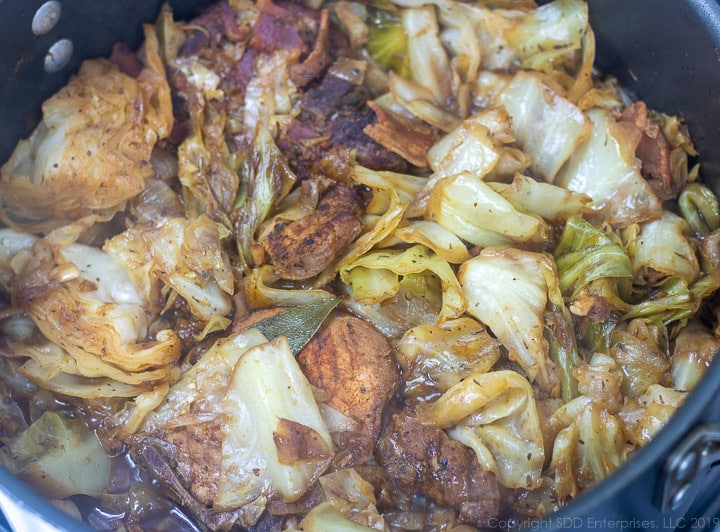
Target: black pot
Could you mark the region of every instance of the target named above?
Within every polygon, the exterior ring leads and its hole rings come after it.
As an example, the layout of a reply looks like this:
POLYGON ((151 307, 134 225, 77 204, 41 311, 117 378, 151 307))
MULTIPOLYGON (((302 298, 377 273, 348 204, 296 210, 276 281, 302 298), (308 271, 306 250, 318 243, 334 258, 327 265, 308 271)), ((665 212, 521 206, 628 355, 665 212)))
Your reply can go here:
MULTIPOLYGON (((589 0, 591 20, 597 39, 597 64, 602 71, 612 74, 655 109, 685 118, 699 152, 703 179, 720 193, 720 6, 713 0, 589 0)), ((708 530, 720 528, 720 360, 719 356, 693 393, 661 432, 616 472, 557 513, 523 526, 532 530, 708 530)), ((43 0, 0 0, 0 161, 6 161, 18 139, 28 136, 40 119, 40 103, 61 87, 84 58, 109 55, 112 44, 120 39, 135 48, 141 41, 140 23, 154 20, 163 0, 100 1, 96 0, 60 0, 62 9, 58 24, 45 33, 32 33, 32 20, 43 0), (69 39, 74 47, 65 65, 50 61, 50 74, 44 66, 48 49, 60 39, 69 39)), ((60 529, 74 532, 84 528, 0 467, 0 492, 22 507, 60 529)), ((175 0, 170 2, 178 18, 189 18, 210 1, 175 0)), ((518 529, 518 523, 498 521, 496 530, 518 529)), ((9 528, 0 516, 0 532, 9 528)))

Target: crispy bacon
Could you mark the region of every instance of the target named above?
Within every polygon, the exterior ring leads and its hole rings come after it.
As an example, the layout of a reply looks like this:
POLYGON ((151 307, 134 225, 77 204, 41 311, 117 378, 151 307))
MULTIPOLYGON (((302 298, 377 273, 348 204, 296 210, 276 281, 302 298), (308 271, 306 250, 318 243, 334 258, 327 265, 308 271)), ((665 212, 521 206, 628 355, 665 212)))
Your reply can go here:
POLYGON ((137 78, 145 67, 138 57, 126 43, 119 42, 114 44, 111 52, 110 61, 116 64, 122 73, 132 77, 137 78))
POLYGON ((303 87, 319 76, 323 70, 327 67, 330 61, 330 56, 328 50, 329 28, 329 13, 327 9, 321 10, 320 26, 314 48, 308 56, 302 63, 290 66, 290 78, 296 86, 303 87))
POLYGON ((332 148, 347 148, 354 151, 356 161, 363 166, 379 170, 406 171, 408 164, 403 158, 377 143, 364 132, 365 128, 375 120, 375 113, 365 104, 369 99, 369 93, 363 85, 359 85, 335 75, 331 67, 320 82, 310 87, 303 96, 302 111, 287 130, 277 140, 277 144, 286 156, 300 179, 319 172, 315 165, 332 148))
POLYGON ((300 19, 288 9, 270 0, 262 0, 258 2, 261 12, 254 27, 250 45, 259 52, 272 53, 279 50, 288 50, 297 49, 303 53, 307 53, 308 47, 303 37, 303 28, 300 23, 300 19))
POLYGON ((383 107, 370 100, 367 104, 375 114, 378 121, 367 125, 364 129, 366 135, 390 151, 396 153, 415 166, 422 168, 428 167, 426 153, 435 141, 432 134, 432 129, 418 121, 414 121, 408 118, 383 107))

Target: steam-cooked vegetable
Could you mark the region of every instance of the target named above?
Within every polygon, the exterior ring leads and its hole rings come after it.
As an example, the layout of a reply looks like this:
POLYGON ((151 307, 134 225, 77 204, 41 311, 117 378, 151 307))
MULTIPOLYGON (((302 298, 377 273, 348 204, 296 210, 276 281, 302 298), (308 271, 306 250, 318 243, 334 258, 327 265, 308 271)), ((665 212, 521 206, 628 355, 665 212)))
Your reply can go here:
POLYGON ((583 193, 591 197, 593 201, 591 205, 601 219, 614 226, 626 226, 631 223, 655 220, 660 218, 662 208, 660 202, 646 181, 641 176, 635 154, 636 140, 618 125, 607 110, 600 109, 592 109, 585 114, 593 123, 591 136, 575 151, 562 171, 557 175, 555 183, 576 192, 583 193))
POLYGON ((296 178, 279 152, 271 135, 265 128, 260 128, 253 138, 252 148, 245 157, 244 173, 234 208, 234 213, 236 237, 241 258, 249 265, 254 265, 252 250, 255 232, 271 211, 289 192, 296 178))
POLYGON ((583 34, 588 29, 588 9, 586 4, 578 0, 556 0, 529 12, 519 19, 505 34, 508 43, 521 63, 521 67, 546 72, 560 67, 566 58, 581 47, 583 34))
POLYGON ((104 490, 110 477, 110 460, 93 433, 80 419, 67 419, 57 412, 48 411, 10 442, 0 449, 0 463, 13 473, 32 483, 47 497, 60 499, 73 495, 84 495, 97 496, 104 490))
POLYGON ((442 301, 437 320, 441 322, 459 316, 465 310, 466 301, 453 271, 448 263, 423 246, 417 245, 403 252, 381 251, 369 253, 345 266, 340 271, 341 278, 352 290, 353 296, 358 302, 371 304, 379 303, 398 295, 402 283, 411 290, 405 296, 423 298, 430 301, 442 301))
POLYGON ((402 23, 407 36, 407 51, 412 78, 430 91, 436 104, 444 108, 448 108, 452 97, 452 81, 449 60, 439 38, 439 29, 434 7, 430 5, 402 10, 402 23))
POLYGON ((547 183, 539 182, 534 179, 517 173, 510 184, 495 182, 488 183, 491 188, 502 195, 506 199, 518 210, 540 216, 547 221, 555 223, 561 223, 576 215, 581 216, 588 211, 588 204, 591 200, 588 196, 570 191, 547 183))
POLYGON ((143 307, 143 301, 126 271, 108 255, 97 248, 81 244, 53 245, 53 239, 47 239, 36 244, 33 257, 24 268, 19 281, 17 299, 44 335, 72 357, 70 373, 92 378, 105 377, 128 384, 139 384, 146 381, 156 381, 168 376, 180 353, 180 342, 175 332, 167 328, 156 331, 154 339, 148 339, 148 318, 143 307))
POLYGON ((601 404, 589 401, 584 397, 579 397, 554 415, 551 424, 567 422, 566 426, 559 432, 553 444, 552 459, 549 470, 555 472, 555 485, 558 496, 563 500, 576 495, 578 491, 589 486, 606 477, 626 460, 629 449, 625 436, 623 425, 619 419, 606 411, 601 404))
POLYGON ((296 501, 327 467, 333 455, 333 443, 313 396, 311 387, 297 364, 286 338, 280 338, 250 349, 242 355, 233 371, 232 379, 220 403, 228 421, 223 426, 222 475, 214 505, 219 509, 234 508, 255 500, 255 496, 266 496, 273 492, 286 501, 296 501), (248 493, 249 486, 257 486, 261 491, 254 494, 248 493))
POLYGON ((720 349, 720 340, 699 321, 692 321, 678 333, 672 356, 670 360, 673 380, 673 388, 682 391, 690 391, 694 389, 720 349))
POLYGON ((628 403, 618 416, 625 422, 626 432, 632 442, 638 445, 648 443, 653 436, 665 425, 670 418, 686 399, 687 392, 670 389, 658 384, 650 385, 646 392, 635 400, 628 401, 628 403))
POLYGON ((549 300, 558 300, 559 290, 557 277, 553 263, 546 255, 505 247, 486 248, 477 256, 462 264, 458 275, 459 281, 468 300, 468 312, 487 325, 508 350, 510 358, 520 365, 531 381, 538 380, 543 389, 549 392, 554 386, 552 363, 548 359, 547 347, 543 339, 544 315, 549 300))
POLYGON ((707 187, 700 183, 692 183, 683 189, 678 199, 680 211, 690 227, 696 234, 707 235, 717 229, 720 225, 720 207, 718 204, 718 199, 712 191, 707 187))
POLYGON ((371 57, 387 70, 391 70, 406 78, 411 78, 410 59, 408 51, 408 39, 400 15, 397 11, 388 9, 370 8, 368 23, 369 36, 367 44, 367 50, 371 57))
POLYGON ((560 290, 571 299, 575 299, 583 292, 603 296, 616 310, 629 310, 626 301, 630 296, 630 285, 633 278, 633 272, 631 262, 626 252, 611 232, 606 234, 580 217, 572 217, 566 223, 560 241, 553 252, 557 267, 560 290), (612 283, 612 292, 607 291, 608 285, 597 281, 608 280, 612 283))
POLYGON ((661 276, 672 276, 680 278, 688 284, 692 284, 699 275, 700 271, 695 251, 685 234, 688 228, 684 219, 672 213, 665 211, 660 219, 642 224, 639 231, 627 245, 633 264, 634 274, 641 279, 654 278, 661 276))
POLYGON ((501 356, 498 342, 488 334, 480 323, 467 316, 435 325, 423 325, 407 330, 397 345, 398 353, 398 361, 403 370, 406 396, 427 395, 427 388, 436 388, 442 392, 473 374, 488 372, 501 356))
MULTIPOLYGON (((345 469, 319 477, 319 482, 322 487, 327 504, 331 506, 333 511, 325 506, 325 510, 315 512, 311 511, 302 521, 303 530, 343 530, 343 523, 349 521, 346 526, 349 530, 365 529, 384 530, 385 526, 384 520, 376 508, 376 499, 372 484, 366 481, 353 469, 345 469), (339 512, 337 520, 325 521, 325 519, 336 516, 339 512), (323 517, 321 523, 316 522, 320 513, 323 517), (341 515, 345 521, 339 519, 341 515)), ((323 503, 319 507, 324 507, 323 503)))
POLYGON ((511 488, 525 487, 532 488, 539 482, 544 459, 543 441, 532 389, 527 380, 514 371, 495 371, 482 374, 474 374, 452 387, 436 401, 420 409, 421 418, 428 419, 448 430, 449 436, 473 448, 483 469, 494 472, 502 484, 511 488))
POLYGON ((549 228, 541 218, 518 210, 480 178, 466 171, 456 175, 442 179, 435 186, 428 202, 428 217, 461 238, 475 245, 486 246, 515 243, 543 242, 549 239, 549 228))
POLYGON ((640 320, 632 320, 628 326, 627 330, 614 330, 612 341, 611 354, 620 366, 625 376, 623 380, 623 391, 626 396, 636 397, 644 393, 650 385, 659 383, 661 378, 669 367, 669 363, 663 347, 662 331, 655 327, 650 327, 640 320))
POLYGON ((521 71, 514 77, 512 82, 500 94, 499 100, 510 115, 513 131, 524 151, 532 156, 533 160, 530 168, 534 175, 547 181, 553 183, 557 173, 566 160, 570 157, 580 143, 589 136, 591 128, 588 118, 574 105, 548 86, 544 84, 539 76, 529 74, 521 71))

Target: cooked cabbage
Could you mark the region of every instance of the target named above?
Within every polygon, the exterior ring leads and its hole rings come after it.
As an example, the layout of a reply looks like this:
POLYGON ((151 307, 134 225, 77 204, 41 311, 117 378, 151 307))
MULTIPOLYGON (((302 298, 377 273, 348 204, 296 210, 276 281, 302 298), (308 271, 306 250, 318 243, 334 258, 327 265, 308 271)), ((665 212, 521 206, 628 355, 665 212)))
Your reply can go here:
POLYGON ((228 388, 221 401, 222 409, 227 417, 227 423, 223 425, 222 468, 215 505, 218 510, 234 508, 254 500, 257 490, 250 487, 257 486, 265 496, 272 492, 286 501, 294 501, 302 496, 328 465, 333 455, 333 442, 313 396, 312 388, 296 362, 286 337, 282 336, 272 341, 250 348, 241 356, 234 369, 228 388))
POLYGON ((178 519, 211 530, 280 528, 289 530, 486 529, 512 514, 521 520, 554 511, 607 475, 656 434, 698 383, 720 347, 720 311, 714 308, 720 283, 720 214, 716 195, 701 181, 693 143, 681 119, 657 112, 595 69, 595 42, 586 1, 490 0, 273 1, 233 0, 211 4, 191 22, 177 22, 166 5, 136 53, 118 45, 109 60, 92 60, 43 106, 43 121, 0 170, 0 420, 0 461, 53 497, 88 497, 115 528, 177 528, 178 519), (333 258, 304 278, 283 275, 281 261, 331 245, 333 258), (322 238, 325 207, 352 219, 342 244, 322 238), (301 219, 306 230, 286 251, 268 243, 301 219), (336 202, 347 194, 352 210, 336 202), (135 463, 147 471, 126 473, 135 463))
POLYGON ((427 207, 427 217, 464 240, 482 247, 504 244, 519 243, 538 243, 548 241, 550 237, 550 228, 541 217, 519 211, 508 201, 495 191, 479 177, 468 172, 464 172, 444 178, 437 182, 428 200, 427 207))
POLYGON ((603 296, 614 309, 625 311, 630 310, 627 301, 631 296, 631 288, 633 273, 631 261, 616 235, 609 229, 605 232, 579 217, 575 216, 568 219, 559 242, 553 252, 557 268, 560 288, 563 294, 571 299, 575 299, 586 293, 603 296))
POLYGON ((55 247, 48 238, 42 247, 34 247, 34 257, 23 270, 19 282, 22 289, 18 295, 21 304, 43 334, 51 341, 64 349, 74 360, 80 375, 87 377, 106 377, 130 384, 134 384, 168 375, 180 354, 180 340, 171 329, 163 329, 156 332, 153 339, 148 338, 149 321, 144 309, 143 300, 126 271, 107 254, 95 247, 74 243, 55 247))
POLYGON ((686 236, 688 226, 684 219, 668 211, 664 211, 660 219, 641 224, 638 232, 626 245, 632 260, 634 275, 641 279, 651 278, 656 279, 658 275, 665 276, 673 276, 681 279, 690 286, 700 275, 700 268, 694 248, 686 236))
POLYGON ((387 70, 392 70, 402 77, 409 78, 413 75, 410 66, 410 57, 408 51, 408 38, 399 13, 393 10, 377 9, 370 8, 369 12, 368 27, 369 32, 367 46, 367 50, 371 57, 387 70))
POLYGON ((474 450, 481 465, 485 470, 494 472, 502 484, 510 488, 534 488, 539 484, 545 457, 541 430, 532 388, 526 379, 517 372, 504 370, 472 375, 447 390, 438 400, 419 407, 419 417, 433 422, 446 429, 449 436, 463 443, 474 450))
POLYGON ((221 240, 223 232, 219 225, 203 215, 193 220, 182 218, 170 218, 157 221, 157 226, 143 231, 141 235, 154 264, 153 272, 185 299, 193 315, 206 322, 215 316, 227 316, 231 309, 230 297, 234 292, 234 282, 227 255, 223 248, 221 240))
POLYGON ((697 384, 720 349, 720 339, 698 320, 693 320, 679 332, 675 340, 675 346, 670 361, 673 380, 673 388, 680 391, 692 391, 697 384))
POLYGON ((694 233, 705 236, 711 233, 720 227, 720 207, 718 204, 718 199, 712 191, 703 184, 695 182, 690 184, 683 189, 678 198, 678 206, 684 218, 694 233))
POLYGON ((444 108, 449 108, 452 101, 452 81, 449 60, 440 40, 438 25, 433 5, 405 9, 401 11, 402 24, 407 36, 407 48, 408 60, 413 79, 429 90, 433 97, 435 103, 444 108))
POLYGON ((157 72, 147 69, 137 79, 121 73, 117 66, 103 58, 84 61, 77 75, 72 77, 68 84, 43 104, 43 119, 29 139, 20 142, 9 160, 0 170, 0 196, 2 203, 0 214, 6 224, 50 229, 93 213, 113 214, 125 207, 125 202, 142 191, 146 179, 151 176, 150 155, 157 140, 168 135, 173 120, 168 103, 169 91, 163 67, 157 72), (152 103, 157 101, 162 108, 157 110, 152 103))
POLYGON ((509 352, 510 358, 519 364, 531 382, 537 379, 543 389, 549 391, 553 389, 552 363, 548 358, 548 350, 543 335, 545 325, 544 316, 549 299, 557 301, 559 292, 557 276, 553 263, 547 255, 506 247, 490 247, 482 250, 480 254, 462 264, 458 274, 460 284, 468 301, 467 312, 488 326, 509 352))
POLYGON ((0 448, 0 463, 14 474, 33 484, 46 497, 59 499, 75 495, 97 496, 104 490, 110 477, 111 463, 109 458, 94 434, 81 419, 69 419, 56 412, 47 411, 32 424, 6 445, 0 448))
POLYGON ((553 184, 556 175, 562 166, 575 151, 580 143, 590 135, 591 124, 587 117, 573 104, 543 82, 539 76, 520 71, 499 96, 499 102, 504 106, 511 118, 512 129, 521 148, 533 158, 530 169, 535 176, 553 184))
POLYGON ((595 108, 585 113, 592 123, 592 131, 590 137, 582 143, 572 155, 565 166, 557 175, 554 183, 576 192, 585 194, 593 199, 591 206, 600 219, 614 226, 625 226, 634 223, 659 219, 662 213, 661 203, 647 182, 640 173, 639 161, 635 157, 635 149, 639 139, 633 138, 627 131, 620 128, 607 110, 595 108))
POLYGON ((658 384, 653 384, 647 388, 646 392, 637 398, 629 401, 618 415, 624 421, 627 435, 632 442, 638 445, 647 444, 651 439, 668 421, 675 412, 683 403, 687 396, 687 392, 675 390, 658 384))
POLYGON ((634 398, 644 394, 650 385, 659 383, 662 377, 670 366, 663 342, 662 331, 655 327, 649 326, 641 320, 637 319, 630 322, 626 330, 616 329, 613 334, 610 353, 620 366, 624 375, 622 389, 624 395, 634 398))
POLYGON ((404 392, 406 396, 418 395, 423 396, 428 394, 428 388, 435 388, 442 392, 473 374, 488 372, 500 357, 499 342, 487 333, 482 324, 469 317, 462 317, 437 324, 416 326, 406 331, 396 345, 398 361, 403 370, 404 392))
POLYGON ((517 173, 510 184, 489 181, 488 185, 506 199, 519 211, 535 214, 552 223, 562 223, 574 216, 580 216, 588 212, 588 204, 592 201, 589 197, 583 194, 573 192, 548 183, 540 182, 532 178, 517 173))
MULTIPOLYGON (((610 414, 601 404, 590 401, 580 396, 577 400, 577 406, 570 409, 580 410, 557 435, 553 443, 552 458, 548 470, 554 473, 557 496, 563 501, 574 496, 582 489, 589 487, 610 474, 626 460, 631 449, 627 442, 623 423, 617 417, 610 414)), ((557 423, 551 418, 550 423, 557 423)))
POLYGON ((415 296, 430 300, 442 300, 437 319, 440 322, 457 317, 465 311, 466 301, 454 272, 447 262, 422 245, 417 245, 401 252, 391 250, 368 253, 341 268, 340 276, 344 283, 351 288, 354 299, 361 303, 370 304, 380 303, 397 295, 400 290, 401 283, 416 283, 415 296))

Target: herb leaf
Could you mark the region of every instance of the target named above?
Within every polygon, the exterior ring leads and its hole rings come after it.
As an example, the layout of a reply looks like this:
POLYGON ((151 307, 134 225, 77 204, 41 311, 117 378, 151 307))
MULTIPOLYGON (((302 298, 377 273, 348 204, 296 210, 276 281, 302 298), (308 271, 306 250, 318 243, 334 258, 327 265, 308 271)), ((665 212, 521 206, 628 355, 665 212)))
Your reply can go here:
POLYGON ((268 340, 272 340, 280 336, 287 336, 293 354, 297 355, 317 331, 329 314, 339 302, 339 297, 296 306, 265 319, 252 326, 259 329, 268 340))

